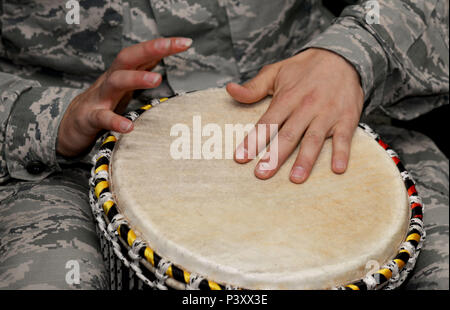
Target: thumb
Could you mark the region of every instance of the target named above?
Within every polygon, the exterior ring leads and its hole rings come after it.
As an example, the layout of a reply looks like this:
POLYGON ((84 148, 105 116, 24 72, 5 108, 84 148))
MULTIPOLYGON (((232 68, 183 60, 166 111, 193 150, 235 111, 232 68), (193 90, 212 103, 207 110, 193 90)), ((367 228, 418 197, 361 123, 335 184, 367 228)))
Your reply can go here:
POLYGON ((255 77, 242 85, 231 83, 227 84, 226 88, 229 94, 236 100, 243 103, 253 103, 258 101, 262 99, 268 95, 273 93, 274 83, 279 70, 277 65, 273 64, 274 65, 269 65, 262 68, 255 77))

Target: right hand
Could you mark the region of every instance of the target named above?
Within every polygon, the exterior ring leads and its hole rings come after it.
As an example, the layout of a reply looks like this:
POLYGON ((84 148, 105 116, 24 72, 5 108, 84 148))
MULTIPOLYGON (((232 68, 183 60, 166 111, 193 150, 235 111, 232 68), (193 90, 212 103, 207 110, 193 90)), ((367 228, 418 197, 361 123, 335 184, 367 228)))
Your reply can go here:
POLYGON ((123 49, 117 56, 108 70, 103 74, 85 91, 73 99, 66 111, 59 126, 56 150, 61 155, 67 157, 76 156, 86 151, 92 144, 101 130, 110 130, 122 133, 129 133, 133 128, 133 123, 124 117, 119 115, 124 112, 126 106, 131 98, 132 92, 137 89, 155 88, 163 81, 160 74, 147 71, 154 68, 162 58, 188 49, 192 42, 190 38, 161 38, 134 45, 123 49))

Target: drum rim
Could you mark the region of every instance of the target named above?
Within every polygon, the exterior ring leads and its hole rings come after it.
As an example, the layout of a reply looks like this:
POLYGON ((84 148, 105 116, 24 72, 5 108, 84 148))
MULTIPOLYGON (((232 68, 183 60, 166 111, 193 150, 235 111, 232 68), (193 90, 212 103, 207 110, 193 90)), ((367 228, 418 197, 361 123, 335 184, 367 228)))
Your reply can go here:
MULTIPOLYGON (((109 169, 111 155, 118 137, 117 133, 110 131, 103 136, 101 145, 99 150, 93 158, 93 165, 89 182, 90 188, 89 194, 91 207, 100 232, 111 244, 117 256, 127 267, 132 268, 138 277, 149 286, 160 289, 167 289, 167 286, 177 289, 202 289, 211 290, 234 289, 239 288, 226 284, 220 284, 189 272, 160 256, 148 246, 146 242, 138 238, 131 226, 118 209, 109 187, 110 174, 109 169)), ((358 125, 383 148, 395 163, 401 175, 408 194, 409 206, 411 211, 408 231, 404 240, 399 247, 394 258, 386 263, 377 271, 363 278, 334 289, 359 290, 388 289, 397 288, 404 282, 414 266, 426 236, 423 226, 423 212, 424 206, 415 186, 415 182, 402 163, 397 153, 391 148, 365 122, 358 125)), ((148 104, 134 111, 128 112, 124 116, 132 121, 156 105, 168 100, 169 98, 154 99, 148 104)))

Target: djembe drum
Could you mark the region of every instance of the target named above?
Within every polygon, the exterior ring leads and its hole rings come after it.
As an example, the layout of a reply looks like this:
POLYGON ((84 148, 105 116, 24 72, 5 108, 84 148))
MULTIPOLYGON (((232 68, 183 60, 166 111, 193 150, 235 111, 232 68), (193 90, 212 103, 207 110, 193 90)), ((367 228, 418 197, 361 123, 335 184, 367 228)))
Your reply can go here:
POLYGON ((207 137, 201 136, 203 125, 214 124, 216 130, 223 129, 228 124, 254 124, 268 107, 270 97, 252 105, 237 104, 223 89, 211 89, 157 100, 126 116, 136 122, 132 133, 122 135, 112 132, 105 135, 102 146, 95 158, 92 172, 90 197, 105 260, 109 268, 112 288, 122 289, 145 288, 168 289, 333 289, 390 289, 399 287, 413 268, 425 236, 422 221, 422 204, 411 177, 404 168, 396 154, 367 125, 361 124, 354 134, 348 168, 345 174, 338 175, 331 172, 331 141, 327 140, 308 180, 301 185, 290 183, 288 176, 297 152, 291 156, 274 177, 267 180, 256 179, 253 172, 256 160, 241 165, 230 159, 204 158, 193 143, 204 143, 207 137), (182 128, 191 128, 184 138, 191 138, 188 158, 173 157, 175 137, 172 130, 182 128), (200 118, 202 126, 192 123, 200 118))

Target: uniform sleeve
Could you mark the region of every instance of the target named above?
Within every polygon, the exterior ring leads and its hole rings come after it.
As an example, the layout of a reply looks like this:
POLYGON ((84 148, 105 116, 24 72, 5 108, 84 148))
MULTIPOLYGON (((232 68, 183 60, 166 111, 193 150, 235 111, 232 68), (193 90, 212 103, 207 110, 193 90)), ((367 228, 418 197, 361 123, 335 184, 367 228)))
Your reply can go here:
POLYGON ((359 73, 365 96, 365 114, 369 113, 378 107, 391 117, 403 120, 410 120, 435 108, 448 103, 449 81, 449 0, 414 1, 410 0, 380 0, 378 1, 358 1, 356 5, 347 6, 339 17, 335 19, 331 26, 307 44, 304 49, 312 47, 330 50, 340 55, 352 64, 359 73))
POLYGON ((59 124, 68 106, 76 95, 81 94, 81 89, 61 87, 42 87, 38 81, 23 79, 14 75, 0 72, 0 177, 0 183, 5 181, 11 177, 19 179, 36 181, 44 178, 53 172, 60 170, 56 156, 56 143, 59 124))
POLYGON ((60 169, 59 164, 73 163, 75 158, 65 159, 55 153, 59 125, 67 108, 74 98, 88 87, 88 81, 101 74, 111 63, 121 48, 122 24, 122 13, 121 4, 116 1, 91 1, 79 6, 80 24, 70 24, 67 20, 67 9, 57 1, 26 1, 27 5, 17 1, 4 1, 0 2, 0 183, 11 177, 24 180, 39 180, 60 169))
MULTIPOLYGON (((43 87, 39 81, 21 78, 17 75, 0 71, 0 184, 11 178, 33 181, 41 180, 53 172, 60 170, 56 153, 56 142, 59 124, 64 113, 74 97, 82 91, 80 89, 60 87, 43 87)), ((0 18, 0 58, 8 58, 3 45, 2 34, 2 22, 0 18)), ((0 17, 3 13, 3 8, 0 2, 0 17)))

